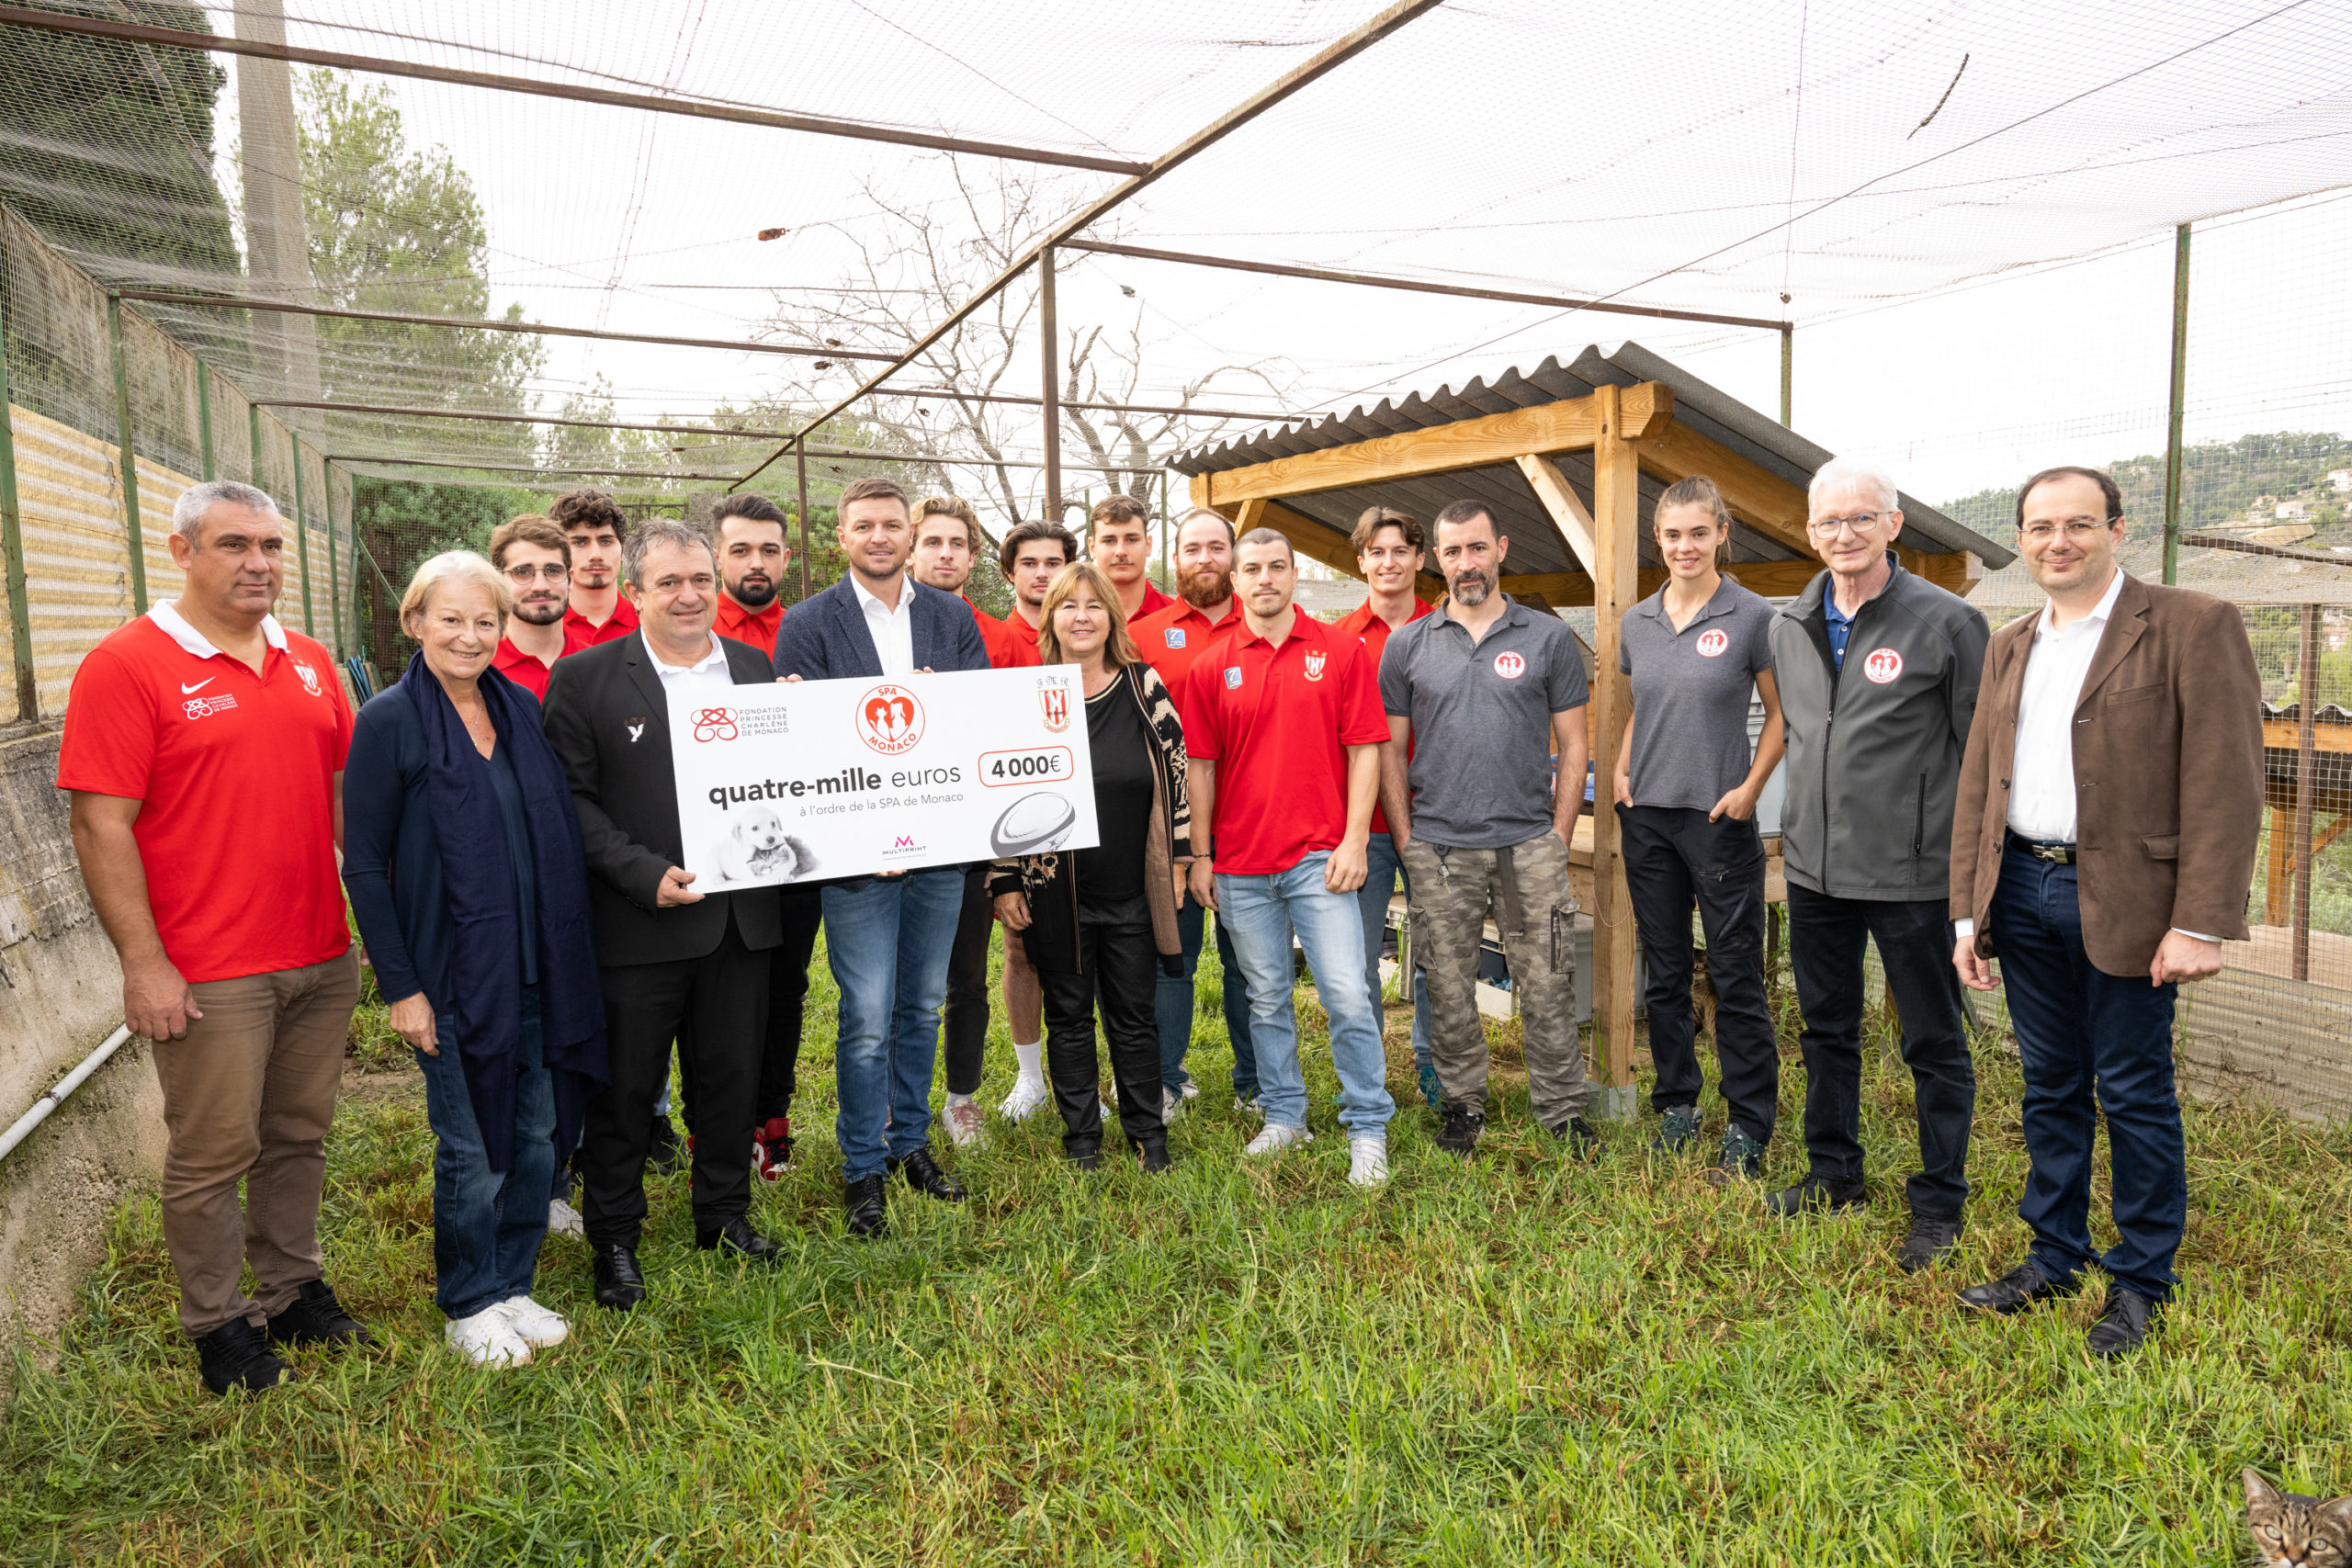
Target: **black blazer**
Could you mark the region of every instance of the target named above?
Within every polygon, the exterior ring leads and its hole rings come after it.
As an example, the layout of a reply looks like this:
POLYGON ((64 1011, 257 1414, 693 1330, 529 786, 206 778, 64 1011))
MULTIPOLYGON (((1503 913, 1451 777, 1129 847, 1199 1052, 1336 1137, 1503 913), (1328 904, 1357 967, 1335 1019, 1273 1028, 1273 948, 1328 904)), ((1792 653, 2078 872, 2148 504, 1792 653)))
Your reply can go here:
MULTIPOLYGON (((568 774, 582 834, 600 960, 608 966, 699 959, 714 951, 723 940, 730 910, 746 946, 760 951, 782 944, 780 894, 774 887, 710 894, 694 904, 659 909, 655 900, 663 872, 684 863, 667 712, 667 697, 640 635, 633 634, 565 657, 551 670, 544 714, 547 734, 568 774)), ((775 679, 769 660, 753 647, 722 637, 729 671, 736 684, 763 684, 775 679)))
MULTIPOLYGON (((808 680, 842 678, 879 678, 883 673, 871 632, 851 581, 847 577, 788 610, 780 622, 774 660, 775 677, 797 675, 808 680)), ((989 669, 989 659, 970 606, 958 596, 918 583, 909 575, 901 589, 915 595, 910 610, 914 667, 940 672, 989 669)))

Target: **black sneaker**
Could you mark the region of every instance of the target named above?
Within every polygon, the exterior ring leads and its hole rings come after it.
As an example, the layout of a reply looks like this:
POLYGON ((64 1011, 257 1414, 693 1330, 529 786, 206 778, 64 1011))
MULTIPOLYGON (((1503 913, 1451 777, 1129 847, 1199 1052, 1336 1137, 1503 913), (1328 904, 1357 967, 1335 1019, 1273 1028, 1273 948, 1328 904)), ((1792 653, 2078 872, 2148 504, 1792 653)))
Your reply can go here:
POLYGON ((1897 1266, 1905 1273, 1919 1272, 1948 1259, 1957 1253, 1962 1225, 1958 1219, 1938 1219, 1914 1214, 1907 1237, 1897 1254, 1897 1266))
POLYGON ((1566 1152, 1573 1157, 1589 1162, 1598 1157, 1600 1147, 1598 1134, 1581 1115, 1576 1115, 1559 1126, 1547 1129, 1566 1146, 1566 1152))
POLYGON ((240 1317, 195 1340, 203 1383, 216 1395, 224 1395, 233 1389, 256 1393, 270 1389, 289 1378, 290 1369, 272 1352, 263 1329, 240 1317))
POLYGON ((1465 1159, 1476 1153, 1483 1130, 1483 1115, 1462 1104, 1449 1103, 1442 1108, 1441 1125, 1435 1138, 1438 1148, 1465 1159))
POLYGON ((1787 1217, 1805 1213, 1832 1213, 1861 1209, 1868 1204, 1863 1183, 1860 1180, 1835 1181, 1809 1171, 1795 1186, 1771 1192, 1767 1199, 1767 1210, 1773 1214, 1787 1217))
POLYGON ((1173 1161, 1164 1139, 1147 1140, 1137 1145, 1137 1156, 1141 1170, 1148 1174, 1164 1173, 1172 1168, 1173 1161))
POLYGON ((344 1311, 328 1283, 320 1278, 300 1285, 295 1300, 267 1321, 268 1339, 281 1344, 347 1346, 369 1344, 371 1337, 365 1326, 344 1311))
POLYGON ((1715 1164, 1704 1175, 1710 1183, 1721 1187, 1738 1179, 1758 1180, 1762 1176, 1765 1146, 1736 1124, 1727 1128, 1721 1144, 1715 1164))
POLYGON ((648 1168, 662 1175, 673 1175, 684 1167, 688 1157, 688 1148, 680 1140, 668 1116, 656 1113, 652 1122, 647 1158, 648 1168))
POLYGON ((1668 1109, 1662 1112, 1660 1128, 1649 1142, 1652 1154, 1669 1156, 1679 1155, 1695 1144, 1701 1134, 1702 1119, 1695 1107, 1668 1109))

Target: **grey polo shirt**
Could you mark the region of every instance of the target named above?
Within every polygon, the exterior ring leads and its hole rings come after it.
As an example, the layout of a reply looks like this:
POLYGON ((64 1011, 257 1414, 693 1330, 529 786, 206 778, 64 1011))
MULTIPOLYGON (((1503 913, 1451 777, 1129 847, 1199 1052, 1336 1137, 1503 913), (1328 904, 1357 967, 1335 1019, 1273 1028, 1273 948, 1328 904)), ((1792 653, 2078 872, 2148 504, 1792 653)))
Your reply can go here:
POLYGON ((1775 610, 1767 601, 1726 578, 1692 619, 1678 633, 1663 604, 1664 589, 1639 602, 1623 616, 1619 656, 1620 671, 1631 676, 1634 718, 1630 763, 1633 795, 1637 806, 1712 810, 1722 796, 1745 780, 1754 758, 1747 727, 1756 676, 1773 667, 1769 635, 1775 610))
MULTIPOLYGON (((1551 715, 1584 706, 1589 691, 1582 654, 1574 635, 1560 618, 1511 602, 1481 642, 1449 616, 1450 604, 1391 634, 1380 665, 1380 691, 1386 714, 1409 719, 1415 749, 1408 771, 1412 834, 1448 848, 1493 849, 1522 844, 1551 827, 1553 809, 1551 715)), ((1583 780, 1568 783, 1581 794, 1583 780)))

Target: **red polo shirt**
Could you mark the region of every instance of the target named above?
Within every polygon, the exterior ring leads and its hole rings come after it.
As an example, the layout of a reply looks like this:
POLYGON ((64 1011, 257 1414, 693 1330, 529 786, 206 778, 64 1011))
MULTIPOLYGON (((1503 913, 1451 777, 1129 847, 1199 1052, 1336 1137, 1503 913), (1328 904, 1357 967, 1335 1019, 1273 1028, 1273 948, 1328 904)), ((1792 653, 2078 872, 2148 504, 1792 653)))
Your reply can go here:
POLYGON ((616 598, 614 615, 601 627, 576 610, 567 607, 564 622, 568 642, 585 648, 621 638, 635 631, 639 626, 639 614, 625 593, 616 598))
MULTIPOLYGON (((537 656, 523 651, 508 637, 502 637, 493 654, 493 667, 529 691, 544 705, 551 666, 542 663, 537 656)), ((576 638, 571 620, 567 618, 564 624, 565 640, 559 659, 578 651, 586 645, 576 638)))
POLYGON ((1152 666, 1174 698, 1184 691, 1185 678, 1194 663, 1215 642, 1244 623, 1237 602, 1224 619, 1212 623, 1202 612, 1182 600, 1171 600, 1160 609, 1130 623, 1130 633, 1145 660, 1152 666))
POLYGON ((1216 762, 1214 811, 1215 871, 1224 874, 1265 875, 1286 872, 1309 853, 1337 847, 1347 827, 1347 747, 1382 742, 1388 737, 1374 667, 1360 643, 1299 612, 1279 648, 1242 626, 1213 646, 1214 656, 1193 663, 1180 703, 1189 757, 1216 762))
MULTIPOLYGON (((1040 666, 1043 660, 1038 649, 1038 628, 1031 626, 1020 614, 1017 607, 1001 621, 988 620, 996 627, 995 638, 990 647, 991 666, 1000 669, 1040 666)), ((989 625, 982 626, 984 641, 989 637, 989 625)))
POLYGON ((261 673, 214 647, 166 602, 117 629, 82 660, 73 678, 61 746, 58 787, 141 801, 134 829, 153 912, 166 955, 190 984, 302 968, 335 958, 350 947, 334 836, 335 776, 343 768, 354 721, 332 658, 322 645, 265 618, 266 647, 261 673))
POLYGON ((1155 614, 1177 601, 1161 590, 1147 576, 1143 581, 1143 596, 1137 611, 1131 616, 1127 617, 1131 634, 1134 626, 1145 617, 1155 614))
MULTIPOLYGON (((1376 687, 1380 662, 1393 628, 1373 610, 1368 598, 1364 605, 1331 624, 1334 632, 1356 636, 1370 656, 1376 687)), ((1431 613, 1433 606, 1415 596, 1408 622, 1415 621, 1431 613)), ((1372 831, 1382 834, 1388 830, 1384 812, 1375 802, 1372 821, 1372 831)), ((1408 761, 1412 755, 1412 741, 1408 738, 1408 761)))
POLYGON ((773 655, 784 610, 779 599, 772 599, 764 609, 755 612, 746 609, 722 591, 713 629, 718 634, 756 648, 764 654, 773 655))

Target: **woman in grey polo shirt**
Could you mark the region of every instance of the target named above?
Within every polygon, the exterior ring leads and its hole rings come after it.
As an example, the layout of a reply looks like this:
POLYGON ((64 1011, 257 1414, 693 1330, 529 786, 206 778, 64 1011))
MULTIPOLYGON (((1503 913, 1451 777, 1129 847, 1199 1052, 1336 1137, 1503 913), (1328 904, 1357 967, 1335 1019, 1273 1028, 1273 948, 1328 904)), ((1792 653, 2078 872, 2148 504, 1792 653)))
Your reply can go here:
POLYGON ((1758 799, 1783 752, 1782 720, 1767 632, 1774 612, 1765 600, 1723 577, 1732 523, 1714 483, 1695 475, 1670 486, 1655 506, 1653 530, 1668 581, 1623 617, 1619 662, 1632 680, 1633 704, 1612 782, 1627 881, 1647 976, 1645 997, 1657 1077, 1652 1100, 1663 1122, 1653 1148, 1677 1154, 1700 1137, 1702 1074, 1694 1051, 1692 910, 1695 905, 1705 934, 1707 969, 1717 998, 1714 1029, 1727 1123, 1712 1180, 1758 1177, 1774 1124, 1779 1060, 1764 987, 1765 854, 1754 818, 1758 799), (1747 729, 1751 691, 1761 695, 1767 720, 1752 756, 1747 729))

